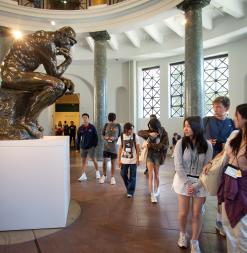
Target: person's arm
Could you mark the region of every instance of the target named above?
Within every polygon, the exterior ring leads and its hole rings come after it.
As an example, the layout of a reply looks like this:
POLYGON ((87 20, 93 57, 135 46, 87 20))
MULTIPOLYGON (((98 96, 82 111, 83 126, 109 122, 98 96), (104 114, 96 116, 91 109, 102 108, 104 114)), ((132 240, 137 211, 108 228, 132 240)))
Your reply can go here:
POLYGON ((164 129, 161 137, 160 143, 156 144, 157 143, 148 143, 148 148, 158 151, 166 149, 168 149, 169 143, 168 135, 166 131, 164 129))
POLYGON ((72 59, 70 53, 71 52, 65 51, 64 52, 62 48, 56 48, 55 44, 53 42, 49 41, 47 43, 43 45, 39 51, 41 59, 42 59, 42 63, 48 75, 54 76, 60 78, 66 70, 71 63, 72 59), (61 55, 65 58, 63 62, 58 66, 57 65, 57 55, 61 55))
POLYGON ((93 140, 93 146, 96 147, 98 143, 98 136, 97 131, 95 127, 93 127, 94 138, 93 136, 94 140, 93 138, 94 142, 93 140))
MULTIPOLYGON (((209 142, 207 142, 208 146, 207 152, 206 152, 203 166, 205 167, 208 164, 212 161, 213 153, 213 148, 211 143, 209 142)), ((198 179, 197 183, 193 184, 193 186, 194 190, 192 190, 194 194, 202 185, 202 183, 199 177, 199 181, 198 179)), ((202 173, 204 173, 204 170, 202 170, 202 173)))
POLYGON ((122 164, 121 163, 122 149, 122 141, 120 136, 118 139, 117 145, 118 143, 118 165, 120 169, 122 164))
POLYGON ((174 151, 174 160, 175 170, 179 177, 183 179, 184 183, 187 183, 188 181, 187 175, 185 169, 183 165, 183 157, 182 144, 182 140, 179 140, 176 144, 174 151))
POLYGON ((141 130, 139 131, 138 132, 138 136, 139 136, 146 140, 150 137, 149 136, 150 131, 148 130, 141 130))
POLYGON ((139 165, 140 164, 139 160, 140 150, 140 145, 138 144, 136 144, 136 160, 137 160, 136 164, 139 165))
POLYGON ((80 150, 80 146, 81 136, 80 128, 78 128, 77 135, 77 139, 76 144, 78 152, 80 150))

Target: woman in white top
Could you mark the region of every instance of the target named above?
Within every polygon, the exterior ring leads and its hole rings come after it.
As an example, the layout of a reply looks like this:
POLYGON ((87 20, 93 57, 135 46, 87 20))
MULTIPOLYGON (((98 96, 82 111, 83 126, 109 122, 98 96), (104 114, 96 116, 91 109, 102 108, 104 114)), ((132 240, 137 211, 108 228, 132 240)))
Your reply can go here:
POLYGON ((192 228, 191 249, 191 253, 201 253, 198 241, 202 225, 202 208, 206 198, 207 194, 200 181, 199 176, 202 172, 204 166, 212 159, 213 151, 211 143, 206 140, 203 134, 203 126, 201 117, 197 116, 194 116, 184 119, 184 137, 177 142, 174 152, 174 161, 176 173, 174 177, 173 186, 174 191, 178 194, 178 217, 180 225, 180 236, 178 242, 178 246, 184 248, 188 247, 186 229, 187 218, 190 207, 190 200, 192 197, 192 228))

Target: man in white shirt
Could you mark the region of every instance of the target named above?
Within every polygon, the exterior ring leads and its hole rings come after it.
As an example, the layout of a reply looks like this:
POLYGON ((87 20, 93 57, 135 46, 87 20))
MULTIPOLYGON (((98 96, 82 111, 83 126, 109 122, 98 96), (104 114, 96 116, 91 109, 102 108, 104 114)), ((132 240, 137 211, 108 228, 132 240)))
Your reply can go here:
POLYGON ((139 165, 139 144, 140 144, 138 136, 134 133, 133 132, 133 126, 132 124, 128 122, 129 123, 125 123, 123 132, 119 138, 117 143, 118 145, 118 164, 121 169, 121 175, 124 181, 127 191, 127 197, 129 198, 133 197, 135 191, 136 181, 136 173, 137 165, 139 165))

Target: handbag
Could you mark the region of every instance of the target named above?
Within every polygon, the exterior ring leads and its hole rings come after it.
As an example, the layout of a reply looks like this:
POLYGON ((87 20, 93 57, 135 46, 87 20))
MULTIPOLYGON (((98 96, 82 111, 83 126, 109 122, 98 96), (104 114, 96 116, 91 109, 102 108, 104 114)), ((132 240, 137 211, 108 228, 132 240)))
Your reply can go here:
POLYGON ((144 141, 142 145, 141 152, 141 154, 139 160, 141 163, 146 164, 147 155, 148 151, 147 145, 147 141, 144 141))
POLYGON ((207 174, 202 173, 200 176, 200 179, 204 188, 208 191, 209 195, 214 196, 216 196, 219 188, 220 186, 222 176, 224 168, 228 161, 227 154, 226 150, 229 144, 232 139, 235 138, 239 131, 240 130, 234 130, 228 138, 224 148, 224 153, 223 151, 221 155, 216 156, 212 161, 212 165, 207 174))
POLYGON ((224 166, 226 162, 225 161, 225 151, 222 155, 218 156, 212 160, 212 164, 207 174, 203 173, 199 177, 202 184, 209 194, 209 195, 214 196, 216 196, 219 188, 223 171, 224 166))

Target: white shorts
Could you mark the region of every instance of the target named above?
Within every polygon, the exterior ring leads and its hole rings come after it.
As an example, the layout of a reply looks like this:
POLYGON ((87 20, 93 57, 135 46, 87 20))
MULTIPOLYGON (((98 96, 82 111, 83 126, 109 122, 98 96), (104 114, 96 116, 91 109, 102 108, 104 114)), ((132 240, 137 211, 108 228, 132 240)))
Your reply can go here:
MULTIPOLYGON (((180 176, 176 173, 174 177, 173 183, 172 185, 172 189, 178 194, 180 194, 186 196, 191 196, 187 194, 187 185, 185 185, 185 182, 183 178, 179 177, 180 176)), ((209 195, 203 186, 201 186, 196 193, 191 197, 206 197, 209 195)), ((189 178, 191 182, 195 182, 195 183, 200 179, 194 178, 189 178)))

